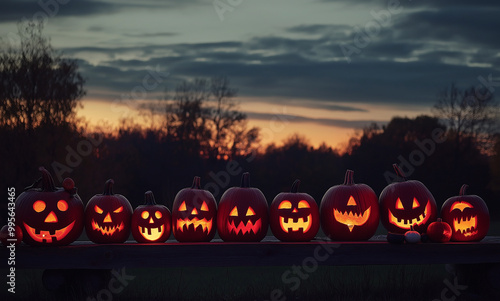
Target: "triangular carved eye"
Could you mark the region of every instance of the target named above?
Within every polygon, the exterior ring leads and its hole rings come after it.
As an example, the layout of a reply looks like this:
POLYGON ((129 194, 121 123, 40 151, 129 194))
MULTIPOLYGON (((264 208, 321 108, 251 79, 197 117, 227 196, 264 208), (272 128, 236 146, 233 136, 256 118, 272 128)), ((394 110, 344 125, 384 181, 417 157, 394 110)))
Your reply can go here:
POLYGON ((353 197, 354 196, 350 196, 349 200, 348 201, 347 206, 356 206, 357 204, 353 197))
POLYGON ((209 211, 208 207, 205 201, 204 201, 201 206, 200 210, 203 211, 209 211))
POLYGON ((255 212, 254 211, 250 206, 247 211, 246 216, 251 216, 255 215, 255 212))
POLYGON ((94 208, 96 213, 101 214, 103 213, 103 210, 99 207, 96 205, 94 208))
POLYGON ((395 208, 398 209, 404 209, 404 208, 400 199, 399 197, 396 202, 395 208))
POLYGON ((232 216, 238 216, 238 214, 237 207, 234 207, 230 213, 229 215, 232 216))
POLYGON ((182 203, 179 208, 179 211, 186 211, 187 209, 185 202, 186 201, 182 202, 182 203))
POLYGON ((120 207, 113 211, 115 213, 119 213, 123 211, 123 206, 120 207))
POLYGON ((420 205, 416 198, 414 198, 413 201, 412 208, 416 208, 420 206, 420 205))

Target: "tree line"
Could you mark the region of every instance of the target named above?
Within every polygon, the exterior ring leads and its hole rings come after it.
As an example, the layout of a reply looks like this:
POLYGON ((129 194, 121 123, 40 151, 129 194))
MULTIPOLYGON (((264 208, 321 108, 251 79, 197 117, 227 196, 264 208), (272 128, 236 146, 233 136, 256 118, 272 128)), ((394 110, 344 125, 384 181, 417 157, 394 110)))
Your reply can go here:
POLYGON ((115 191, 128 197, 134 207, 142 203, 144 191, 153 190, 158 201, 171 207, 174 196, 182 188, 190 186, 193 176, 202 176, 202 186, 213 192, 217 200, 227 188, 238 185, 243 171, 250 171, 252 185, 261 189, 270 202, 278 192, 289 190, 294 178, 302 179, 301 190, 309 193, 319 202, 327 188, 342 183, 346 168, 355 170, 355 182, 369 184, 378 195, 386 185, 393 180, 392 163, 399 163, 410 178, 422 181, 432 191, 439 205, 451 196, 457 195, 461 184, 469 183, 471 193, 481 195, 493 211, 499 212, 500 186, 500 138, 498 106, 490 92, 472 87, 464 89, 452 84, 438 94, 432 116, 419 116, 415 118, 395 117, 385 125, 373 124, 353 135, 344 150, 334 149, 324 144, 318 147, 310 146, 306 137, 296 133, 282 142, 263 146, 260 141, 259 128, 249 127, 246 115, 238 110, 237 93, 227 77, 200 78, 181 83, 161 101, 150 103, 141 107, 142 114, 162 121, 143 126, 124 120, 114 132, 93 131, 84 121, 78 119, 76 113, 86 92, 84 88, 85 80, 78 71, 77 61, 64 58, 52 48, 40 25, 27 24, 20 46, 3 47, 0 57, 0 152, 2 170, 0 181, 3 192, 9 187, 15 187, 18 194, 38 177, 37 166, 45 166, 60 180, 65 177, 73 178, 84 202, 103 190, 104 183, 109 177, 115 180, 115 191))

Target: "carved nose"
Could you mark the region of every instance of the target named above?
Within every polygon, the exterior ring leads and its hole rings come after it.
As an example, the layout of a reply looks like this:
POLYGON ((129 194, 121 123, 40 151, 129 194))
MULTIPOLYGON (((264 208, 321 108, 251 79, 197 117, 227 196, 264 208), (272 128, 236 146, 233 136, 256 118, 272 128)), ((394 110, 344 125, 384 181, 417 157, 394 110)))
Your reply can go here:
POLYGON ((104 219, 105 220, 102 222, 107 223, 113 222, 112 221, 110 214, 108 213, 104 219))
POLYGON ((54 212, 52 210, 48 215, 45 220, 45 223, 54 223, 58 222, 58 220, 54 212))
POLYGON ((295 213, 299 212, 298 211, 297 208, 294 208, 292 212, 295 213))
POLYGON ((149 222, 151 224, 155 223, 154 222, 153 220, 151 216, 149 222))
POLYGON ((193 208, 192 212, 190 213, 193 215, 197 215, 198 213, 196 209, 197 208, 193 208))

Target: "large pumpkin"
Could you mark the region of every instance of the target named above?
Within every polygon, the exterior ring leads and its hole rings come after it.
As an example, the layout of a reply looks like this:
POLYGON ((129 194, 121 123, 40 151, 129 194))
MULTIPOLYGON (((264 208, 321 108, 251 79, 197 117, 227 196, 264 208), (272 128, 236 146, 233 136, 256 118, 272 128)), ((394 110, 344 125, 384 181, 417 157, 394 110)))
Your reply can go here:
POLYGON ((482 198, 476 195, 466 195, 466 190, 468 186, 464 184, 460 190, 459 196, 455 196, 448 199, 444 202, 441 210, 441 214, 443 221, 448 223, 451 227, 452 231, 451 240, 456 241, 478 241, 484 238, 488 232, 490 221, 489 212, 486 204, 482 198))
POLYGON ((204 242, 212 240, 216 231, 216 227, 217 205, 214 197, 209 191, 201 189, 201 182, 200 177, 195 176, 191 187, 180 190, 175 197, 172 209, 173 231, 174 237, 181 242, 204 242))
POLYGON ((274 199, 270 207, 270 227, 275 237, 282 241, 308 241, 314 238, 319 229, 320 223, 319 211, 316 202, 313 197, 306 193, 299 193, 298 190, 300 184, 300 180, 296 180, 293 184, 290 192, 283 192, 278 194, 274 199))
POLYGON ((252 241, 261 241, 267 234, 269 220, 268 215, 268 206, 266 198, 259 189, 250 187, 249 177, 249 173, 243 173, 240 187, 233 187, 228 189, 222 196, 219 205, 217 216, 217 227, 220 237, 225 241, 235 241, 239 242, 252 241))
POLYGON ((23 229, 23 239, 27 244, 41 246, 59 246, 69 244, 77 239, 82 232, 84 219, 83 204, 77 193, 73 180, 66 178, 63 183, 64 188, 55 187, 53 179, 49 172, 44 168, 40 166, 39 170, 42 174, 42 178, 38 180, 31 186, 26 188, 24 192, 20 194, 15 203, 16 211, 16 223, 23 229), (41 183, 41 188, 35 188, 41 183))
POLYGON ((85 227, 88 238, 95 243, 121 243, 127 240, 130 234, 131 218, 133 212, 129 201, 123 196, 119 194, 113 194, 112 188, 114 181, 110 178, 105 184, 104 193, 93 196, 86 205, 85 212, 85 227))
POLYGON ((155 243, 164 242, 169 238, 171 231, 171 214, 169 210, 166 206, 157 204, 153 194, 150 190, 145 193, 145 201, 144 205, 138 206, 133 213, 131 223, 131 231, 135 240, 140 243, 155 243))
POLYGON ((379 210, 378 199, 374 191, 367 184, 355 184, 353 178, 354 171, 350 170, 346 170, 345 179, 343 184, 334 186, 328 189, 322 199, 320 206, 321 224, 323 230, 327 236, 334 240, 367 240, 373 236, 379 224, 379 210))
POLYGON ((393 164, 393 167, 402 181, 393 183, 384 188, 380 195, 380 218, 383 225, 388 231, 396 233, 404 233, 410 230, 410 226, 413 226, 415 230, 421 233, 425 233, 428 225, 436 220, 437 216, 437 207, 434 197, 424 184, 419 181, 413 180, 407 180, 404 174, 396 164, 393 164))

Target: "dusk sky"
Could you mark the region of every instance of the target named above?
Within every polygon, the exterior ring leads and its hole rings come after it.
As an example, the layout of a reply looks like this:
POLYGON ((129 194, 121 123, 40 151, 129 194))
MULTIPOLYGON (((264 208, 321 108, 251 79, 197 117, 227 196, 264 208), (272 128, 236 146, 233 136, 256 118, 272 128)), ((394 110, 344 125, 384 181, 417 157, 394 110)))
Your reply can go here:
MULTIPOLYGON (((240 109, 249 115, 250 124, 264 128, 263 142, 279 141, 296 132, 306 136, 315 147, 323 141, 334 147, 346 142, 355 130, 374 122, 385 123, 395 116, 415 117, 420 114, 430 114, 438 92, 454 81, 461 87, 477 86, 491 74, 498 82, 500 63, 500 3, 496 1, 391 1, 365 0, 361 1, 295 0, 149 0, 141 1, 119 0, 46 0, 47 3, 59 3, 57 9, 51 4, 44 32, 51 40, 53 47, 68 57, 77 59, 82 73, 87 79, 87 94, 78 113, 93 123, 114 122, 123 117, 134 117, 133 104, 128 112, 115 104, 124 96, 141 90, 143 79, 158 67, 163 76, 161 85, 142 93, 139 102, 157 99, 163 96, 165 88, 173 90, 180 81, 198 77, 227 76, 239 93, 240 109), (287 124, 278 124, 272 117, 278 114, 287 124)), ((32 0, 1 0, 0 35, 4 43, 9 43, 17 31, 17 21, 47 14, 41 5, 32 0)))

